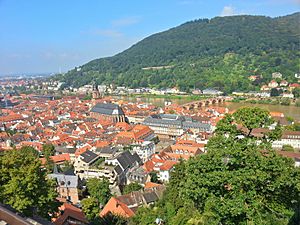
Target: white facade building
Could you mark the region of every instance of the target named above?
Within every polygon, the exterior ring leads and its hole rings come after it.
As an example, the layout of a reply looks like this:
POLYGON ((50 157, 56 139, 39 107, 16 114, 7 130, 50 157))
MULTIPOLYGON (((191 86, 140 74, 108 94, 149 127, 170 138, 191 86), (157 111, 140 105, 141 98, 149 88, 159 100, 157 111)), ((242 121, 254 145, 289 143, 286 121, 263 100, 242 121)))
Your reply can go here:
POLYGON ((133 151, 137 153, 142 160, 143 164, 144 163, 149 160, 151 156, 155 153, 155 146, 154 142, 150 141, 145 141, 141 144, 140 145, 136 145, 133 147, 133 151))
POLYGON ((281 139, 277 140, 272 143, 272 147, 277 149, 282 148, 283 145, 290 145, 295 149, 300 149, 300 131, 286 131, 284 132, 283 133, 281 139))

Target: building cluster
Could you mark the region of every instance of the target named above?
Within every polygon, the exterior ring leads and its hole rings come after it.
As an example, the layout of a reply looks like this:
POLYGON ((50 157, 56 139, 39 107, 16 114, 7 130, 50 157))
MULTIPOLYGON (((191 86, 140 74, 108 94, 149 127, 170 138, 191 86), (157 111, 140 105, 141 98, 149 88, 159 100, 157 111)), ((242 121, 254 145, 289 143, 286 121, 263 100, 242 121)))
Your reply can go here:
MULTIPOLYGON (((175 166, 179 162, 206 152, 206 145, 213 132, 218 121, 229 111, 225 108, 213 105, 195 109, 190 109, 174 104, 167 104, 162 108, 141 102, 135 103, 115 100, 109 97, 89 100, 81 100, 75 96, 54 99, 47 96, 23 95, 6 97, 15 105, 8 107, 2 107, 0 113, 0 150, 5 151, 15 148, 19 149, 23 146, 31 146, 41 153, 41 164, 46 165, 46 159, 42 157, 43 144, 52 144, 55 148, 55 153, 51 158, 54 163, 53 173, 49 174, 49 179, 55 179, 57 183, 58 200, 64 203, 61 210, 65 212, 54 222, 61 225, 67 220, 73 219, 77 224, 86 224, 86 220, 79 207, 86 181, 91 178, 101 179, 106 178, 109 182, 110 190, 114 195, 102 209, 100 215, 104 216, 111 213, 129 217, 134 215, 138 207, 152 204, 160 198, 175 166), (123 187, 131 183, 139 183, 144 189, 125 195, 120 194, 123 187), (153 183, 154 178, 158 183, 153 183)), ((280 148, 287 144, 300 149, 300 132, 288 132, 283 134, 282 138, 273 144, 275 148, 280 148)), ((274 114, 273 117, 282 124, 289 123, 282 114, 274 114)))
MULTIPOLYGON (((253 92, 245 93, 245 95, 257 97, 272 97, 272 89, 273 89, 277 90, 280 95, 281 96, 285 98, 294 98, 293 90, 296 88, 300 88, 300 83, 299 74, 295 74, 295 78, 296 82, 289 83, 289 82, 284 79, 283 75, 279 72, 276 72, 272 73, 272 80, 267 83, 263 84, 260 88, 260 92, 253 92)), ((249 80, 255 83, 255 82, 262 80, 262 76, 258 75, 251 75, 253 76, 249 76, 249 80)), ((241 94, 237 92, 233 94, 241 94)))

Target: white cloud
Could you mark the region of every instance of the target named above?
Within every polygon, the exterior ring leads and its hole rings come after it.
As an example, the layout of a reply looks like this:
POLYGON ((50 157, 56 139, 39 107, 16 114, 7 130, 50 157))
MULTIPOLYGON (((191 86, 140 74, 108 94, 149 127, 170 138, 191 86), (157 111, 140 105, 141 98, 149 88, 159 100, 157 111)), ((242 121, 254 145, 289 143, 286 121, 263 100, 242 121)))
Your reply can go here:
POLYGON ((116 38, 124 36, 124 34, 120 32, 115 29, 102 29, 96 28, 98 29, 92 29, 85 31, 81 31, 82 34, 94 35, 99 36, 112 38, 116 38))
POLYGON ((12 53, 8 55, 8 58, 13 59, 29 59, 31 56, 32 55, 20 53, 12 53))
POLYGON ((94 34, 106 37, 109 37, 114 38, 123 36, 124 35, 120 32, 116 30, 112 29, 96 29, 98 30, 94 30, 94 34))
POLYGON ((269 0, 268 3, 271 4, 283 4, 287 5, 285 4, 290 4, 290 3, 298 5, 300 4, 300 0, 269 0))
POLYGON ((78 53, 70 52, 60 52, 44 51, 46 52, 41 52, 40 55, 43 60, 63 60, 61 61, 68 60, 76 60, 80 58, 80 55, 78 53))
POLYGON ((236 9, 231 6, 224 6, 224 7, 220 15, 221 16, 232 16, 237 14, 235 10, 236 9))
POLYGON ((113 20, 111 23, 113 27, 121 27, 128 26, 139 23, 140 19, 141 18, 135 17, 129 17, 125 18, 122 18, 117 20, 113 20))
POLYGON ((178 4, 181 5, 190 5, 194 3, 194 1, 190 0, 181 0, 183 1, 179 1, 178 4))

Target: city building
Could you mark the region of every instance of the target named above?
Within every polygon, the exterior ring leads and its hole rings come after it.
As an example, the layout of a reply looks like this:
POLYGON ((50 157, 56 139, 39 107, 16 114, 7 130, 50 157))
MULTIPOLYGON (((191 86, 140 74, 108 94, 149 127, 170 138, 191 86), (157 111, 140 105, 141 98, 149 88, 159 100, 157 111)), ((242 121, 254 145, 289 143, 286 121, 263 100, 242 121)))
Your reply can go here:
POLYGON ((185 130, 192 129, 190 130, 195 130, 199 132, 210 132, 212 131, 212 127, 210 124, 204 123, 199 122, 194 120, 190 117, 173 114, 156 114, 148 117, 144 120, 143 124, 144 124, 150 127, 154 132, 154 133, 163 138, 174 138, 179 136, 183 134, 185 130))
POLYGON ((143 163, 150 159, 150 158, 155 152, 155 143, 151 141, 145 141, 140 144, 134 145, 132 151, 137 153, 142 160, 143 163))
POLYGON ((268 83, 268 87, 273 88, 275 88, 279 86, 277 82, 274 80, 273 80, 268 83))
POLYGON ((221 95, 224 93, 220 91, 215 89, 207 88, 209 89, 205 89, 202 91, 203 95, 221 95))
POLYGON ((296 149, 300 149, 300 131, 283 131, 282 136, 279 140, 276 140, 272 142, 272 147, 275 148, 280 149, 284 146, 282 145, 289 145, 296 149))
POLYGON ((272 78, 274 79, 278 79, 276 78, 281 79, 282 79, 282 74, 279 72, 275 72, 273 73, 272 74, 272 78))
POLYGON ((58 197, 66 200, 73 203, 73 204, 77 204, 79 202, 79 198, 78 194, 79 194, 78 190, 79 186, 79 180, 77 175, 75 175, 73 170, 70 170, 63 173, 54 173, 47 175, 51 178, 56 180, 57 182, 57 188, 56 188, 59 195, 58 197))
POLYGON ((165 189, 165 185, 157 185, 150 188, 146 188, 145 190, 135 191, 128 194, 119 196, 117 197, 113 197, 109 200, 100 213, 100 217, 104 217, 109 214, 118 215, 127 218, 134 216, 138 208, 142 206, 147 206, 152 205, 158 200, 161 198, 163 193, 165 189))
POLYGON ((91 117, 102 120, 106 120, 115 123, 120 122, 124 122, 126 121, 124 112, 123 111, 121 107, 115 104, 107 103, 98 103, 91 109, 90 113, 91 117))

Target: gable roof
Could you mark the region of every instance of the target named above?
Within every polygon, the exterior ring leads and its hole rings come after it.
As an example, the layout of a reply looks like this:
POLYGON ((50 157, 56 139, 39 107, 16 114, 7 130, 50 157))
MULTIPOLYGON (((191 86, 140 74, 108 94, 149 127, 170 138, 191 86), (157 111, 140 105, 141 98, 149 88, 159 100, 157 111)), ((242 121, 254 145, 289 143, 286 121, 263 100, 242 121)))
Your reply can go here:
POLYGON ((163 171, 168 171, 173 168, 176 163, 177 165, 177 162, 175 161, 167 160, 167 162, 166 160, 162 166, 160 166, 160 170, 163 171))
POLYGON ((103 217, 109 213, 113 213, 111 214, 122 216, 128 218, 134 216, 134 212, 125 204, 116 198, 114 197, 112 197, 104 207, 100 214, 101 217, 103 217))
POLYGON ((160 186, 162 185, 157 183, 151 182, 146 182, 144 188, 145 189, 146 189, 154 188, 160 186))
POLYGON ((99 148, 96 150, 100 150, 100 154, 115 154, 113 153, 117 152, 117 148, 109 146, 105 146, 107 147, 99 148))
POLYGON ((77 188, 78 184, 78 177, 75 175, 56 174, 55 173, 53 174, 49 174, 48 176, 52 178, 57 180, 59 186, 62 187, 73 188, 77 188))
POLYGON ((138 162, 138 164, 141 160, 138 155, 134 154, 133 155, 128 151, 126 151, 122 153, 117 157, 117 160, 122 168, 124 170, 128 168, 136 162, 138 162))
POLYGON ((81 154, 80 156, 82 156, 82 161, 86 162, 84 163, 89 163, 96 159, 98 157, 100 157, 98 155, 91 151, 87 150, 87 151, 81 154))
POLYGON ((88 224, 88 222, 86 218, 85 217, 84 213, 78 208, 68 203, 64 203, 60 208, 62 211, 63 209, 63 214, 59 217, 57 219, 54 223, 56 225, 62 225, 66 223, 69 218, 72 218, 78 221, 80 221, 84 224, 88 224))
POLYGON ((106 115, 124 115, 124 113, 120 106, 115 104, 107 103, 97 103, 91 110, 91 112, 94 112, 106 115))
POLYGON ((143 196, 147 204, 152 203, 158 200, 159 198, 155 192, 147 192, 143 193, 143 196))
POLYGON ((122 169, 118 164, 114 169, 115 171, 118 175, 122 174, 123 170, 122 169))

